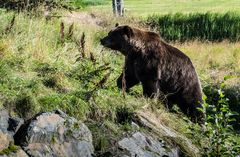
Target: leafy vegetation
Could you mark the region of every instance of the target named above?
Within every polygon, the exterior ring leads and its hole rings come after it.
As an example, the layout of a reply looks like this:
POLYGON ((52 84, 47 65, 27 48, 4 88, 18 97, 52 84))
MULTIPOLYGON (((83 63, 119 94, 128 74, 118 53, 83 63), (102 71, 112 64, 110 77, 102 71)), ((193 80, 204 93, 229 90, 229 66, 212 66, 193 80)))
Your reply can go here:
POLYGON ((239 137, 238 133, 234 130, 232 125, 231 124, 236 121, 235 117, 239 115, 237 112, 234 112, 229 109, 229 100, 225 95, 223 89, 225 85, 225 83, 221 83, 221 87, 218 90, 218 98, 216 99, 216 103, 212 105, 207 103, 207 101, 208 97, 204 96, 205 100, 205 104, 204 105, 206 109, 206 120, 204 130, 203 128, 199 128, 195 126, 188 128, 191 130, 189 134, 194 137, 197 142, 200 146, 202 150, 201 155, 204 156, 214 156, 218 157, 223 156, 236 156, 238 155, 240 150, 239 143, 239 137))
POLYGON ((36 9, 37 8, 42 5, 54 8, 58 8, 73 9, 81 9, 87 6, 92 5, 92 6, 97 5, 105 4, 106 2, 106 0, 71 0, 67 1, 63 0, 28 0, 30 1, 22 0, 0 0, 0 8, 4 8, 9 9, 18 10, 18 11, 27 9, 28 10, 36 9))
POLYGON ((52 0, 48 1, 44 0, 31 0, 27 1, 23 0, 0 0, 0 8, 12 9, 13 10, 22 11, 26 9, 29 10, 35 9, 40 6, 43 5, 47 5, 53 7, 67 7, 68 9, 67 4, 69 3, 66 3, 62 0, 52 0))
POLYGON ((206 102, 208 104, 210 104, 214 106, 218 106, 220 98, 221 100, 223 95, 226 100, 227 105, 227 112, 231 113, 231 112, 236 114, 234 115, 232 115, 232 118, 235 120, 228 123, 236 130, 238 130, 240 129, 239 122, 240 122, 239 115, 235 113, 240 113, 239 108, 240 103, 239 98, 239 90, 240 88, 236 86, 229 87, 222 83, 217 84, 219 85, 212 85, 210 84, 208 85, 203 89, 205 94, 207 95, 206 102), (218 93, 221 92, 220 94, 218 93), (220 89, 222 90, 219 90, 220 89))
POLYGON ((0 150, 0 155, 4 155, 2 156, 6 155, 10 155, 12 153, 16 153, 20 148, 20 147, 15 145, 12 143, 10 143, 8 148, 4 149, 1 151, 0 150))
MULTIPOLYGON (((210 105, 206 103, 205 102, 205 107, 206 107, 208 111, 207 117, 206 130, 203 135, 207 138, 208 142, 208 143, 203 145, 204 152, 203 154, 207 156, 214 156, 218 157, 223 156, 237 156, 240 150, 240 148, 238 144, 233 138, 234 134, 236 137, 236 133, 234 133, 233 126, 232 128, 231 123, 235 120, 233 116, 239 114, 231 112, 229 108, 228 100, 225 96, 223 91, 220 89, 218 90, 219 98, 216 105, 210 105)), ((224 86, 224 83, 222 83, 222 86, 224 86)))

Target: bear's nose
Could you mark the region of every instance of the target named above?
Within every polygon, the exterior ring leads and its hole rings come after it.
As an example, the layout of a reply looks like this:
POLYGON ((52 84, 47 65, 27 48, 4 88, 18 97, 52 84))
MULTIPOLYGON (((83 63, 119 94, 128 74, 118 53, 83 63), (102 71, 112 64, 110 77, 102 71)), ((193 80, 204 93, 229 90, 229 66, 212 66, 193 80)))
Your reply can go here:
POLYGON ((100 42, 103 46, 104 42, 104 39, 100 39, 100 42))

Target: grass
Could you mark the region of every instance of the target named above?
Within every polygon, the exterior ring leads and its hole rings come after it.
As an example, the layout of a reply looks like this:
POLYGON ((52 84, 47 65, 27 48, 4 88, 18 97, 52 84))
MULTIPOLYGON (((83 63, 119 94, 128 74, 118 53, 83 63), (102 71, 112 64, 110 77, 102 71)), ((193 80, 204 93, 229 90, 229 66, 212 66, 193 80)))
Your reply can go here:
MULTIPOLYGON (((240 8, 240 4, 238 0, 160 0, 128 0, 124 0, 125 4, 126 11, 126 15, 132 15, 143 16, 145 17, 152 14, 159 14, 180 13, 178 12, 185 13, 192 13, 199 12, 203 13, 208 12, 224 12, 233 11, 239 12, 240 8)), ((108 4, 96 6, 92 7, 93 10, 101 10, 101 11, 105 10, 109 12, 111 11, 111 3, 109 2, 108 4)))
POLYGON ((70 4, 69 2, 70 6, 72 6, 74 8, 78 9, 82 9, 89 6, 93 6, 104 5, 108 4, 108 1, 106 0, 72 0, 71 2, 70 0, 70 4))
POLYGON ((15 145, 11 143, 10 143, 9 147, 0 151, 0 155, 4 155, 2 156, 6 155, 10 155, 12 153, 16 153, 20 148, 20 147, 15 145))
POLYGON ((224 76, 231 75, 239 76, 240 72, 240 51, 239 46, 240 48, 240 44, 239 42, 233 43, 226 41, 218 43, 205 42, 195 41, 190 41, 192 42, 179 43, 175 43, 174 45, 184 52, 190 57, 194 64, 198 72, 202 79, 202 83, 206 78, 207 82, 205 83, 209 83, 209 81, 218 82, 222 81, 224 78, 224 76))
POLYGON ((165 40, 170 41, 179 41, 183 42, 184 41, 198 39, 204 41, 224 41, 222 40, 236 41, 240 40, 240 14, 232 13, 230 12, 222 14, 218 13, 211 13, 207 13, 183 14, 177 13, 179 14, 170 14, 161 16, 155 15, 151 16, 147 18, 147 25, 152 27, 154 29, 158 29, 159 33, 165 40))
MULTIPOLYGON (((102 47, 96 42, 98 35, 95 38, 94 36, 102 31, 97 28, 80 25, 74 25, 74 36, 70 39, 65 38, 62 44, 60 29, 61 20, 55 19, 47 22, 44 17, 34 17, 30 18, 22 12, 16 18, 14 25, 9 33, 3 35, 0 39, 1 43, 0 48, 1 59, 0 66, 0 72, 2 76, 0 80, 1 98, 2 106, 6 106, 10 108, 18 114, 26 119, 31 117, 35 113, 44 110, 50 110, 60 108, 70 115, 82 119, 86 119, 89 115, 94 117, 95 113, 90 112, 100 112, 102 118, 112 118, 115 110, 118 106, 109 103, 112 96, 116 96, 116 99, 122 99, 122 95, 115 86, 116 74, 121 72, 122 58, 106 51, 101 52, 102 47), (80 40, 82 32, 86 32, 85 54, 87 58, 81 58, 82 54, 75 40, 80 40), (111 70, 111 74, 104 85, 97 85, 111 70), (97 60, 94 63, 90 58, 90 51, 97 60), (96 100, 90 100, 92 95, 96 95, 96 100), (30 114, 21 111, 28 110, 30 114), (112 60, 107 59, 112 58, 112 60)), ((3 22, 0 32, 4 32, 5 29, 9 24, 13 16, 12 12, 1 11, 0 17, 3 22)), ((71 24, 65 22, 65 29, 66 35, 71 24)), ((137 98, 131 97, 133 103, 137 98)))

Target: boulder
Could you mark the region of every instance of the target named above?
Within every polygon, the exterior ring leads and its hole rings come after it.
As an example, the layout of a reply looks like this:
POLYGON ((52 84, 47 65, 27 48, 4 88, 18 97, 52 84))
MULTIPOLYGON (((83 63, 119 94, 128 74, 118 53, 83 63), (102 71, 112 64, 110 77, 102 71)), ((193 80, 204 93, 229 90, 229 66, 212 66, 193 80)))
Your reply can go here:
POLYGON ((13 135, 12 133, 8 131, 9 124, 8 123, 9 115, 7 111, 3 109, 1 109, 0 112, 0 142, 1 140, 0 145, 0 152, 4 149, 8 148, 9 145, 12 141, 13 143, 13 135))
POLYGON ((94 152, 94 149, 92 143, 92 135, 86 125, 82 123, 71 117, 68 117, 66 114, 59 110, 56 111, 40 113, 31 119, 27 121, 24 125, 22 125, 14 137, 15 141, 15 144, 20 145, 23 149, 29 156, 38 157, 66 156, 71 157, 81 156, 84 157, 91 157, 94 152))
MULTIPOLYGON (((190 156, 195 157, 199 157, 202 155, 201 154, 198 148, 192 142, 192 141, 176 131, 169 127, 164 125, 159 118, 159 116, 147 110, 143 110, 136 112, 133 119, 135 120, 133 121, 141 126, 141 127, 146 128, 149 130, 151 130, 151 134, 155 134, 157 137, 168 140, 170 144, 179 146, 181 149, 182 150, 178 153, 184 152, 190 156)), ((175 151, 173 152, 176 152, 176 148, 175 151)))
MULTIPOLYGON (((124 138, 120 141, 118 142, 119 148, 125 150, 123 151, 127 151, 127 154, 130 154, 130 157, 164 157, 162 156, 174 157, 179 156, 180 152, 178 148, 169 148, 164 141, 155 137, 154 139, 154 137, 141 132, 137 132, 133 134, 132 135, 132 136, 124 138)), ((129 155, 124 155, 127 156, 129 155)))
POLYGON ((0 145, 0 151, 4 150, 5 149, 9 146, 10 142, 11 141, 12 141, 11 137, 7 134, 0 131, 0 142, 1 140, 0 145))

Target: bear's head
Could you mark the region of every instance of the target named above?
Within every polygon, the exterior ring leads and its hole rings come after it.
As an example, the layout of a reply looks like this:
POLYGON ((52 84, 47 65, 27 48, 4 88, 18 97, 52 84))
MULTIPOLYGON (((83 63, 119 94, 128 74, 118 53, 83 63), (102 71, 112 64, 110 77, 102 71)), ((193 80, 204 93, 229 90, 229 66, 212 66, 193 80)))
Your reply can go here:
POLYGON ((109 48, 113 50, 117 50, 125 54, 126 49, 126 45, 129 43, 130 39, 133 35, 133 30, 130 26, 124 25, 126 26, 118 26, 114 29, 109 32, 107 36, 100 40, 101 44, 105 47, 109 48))

